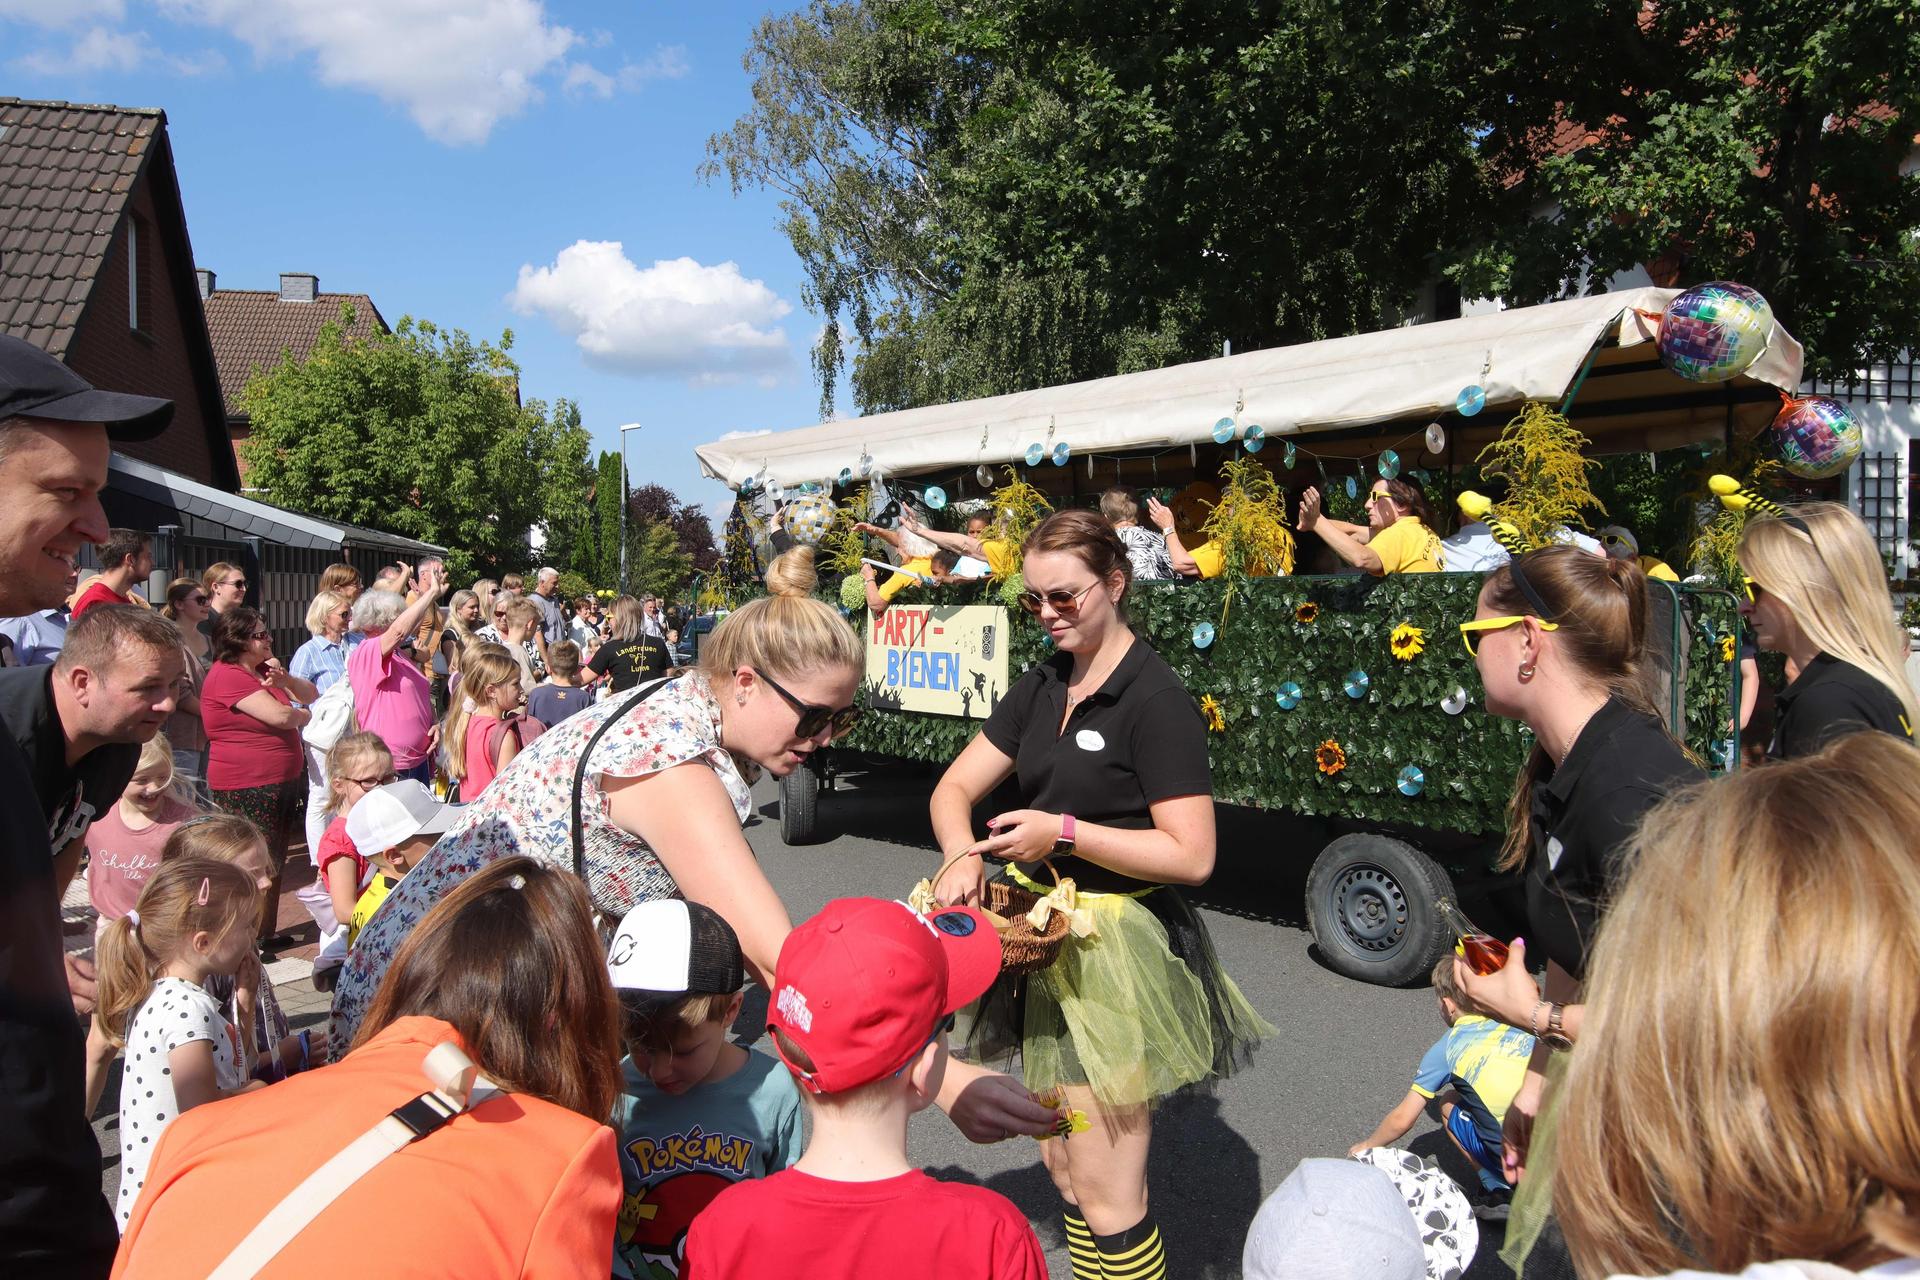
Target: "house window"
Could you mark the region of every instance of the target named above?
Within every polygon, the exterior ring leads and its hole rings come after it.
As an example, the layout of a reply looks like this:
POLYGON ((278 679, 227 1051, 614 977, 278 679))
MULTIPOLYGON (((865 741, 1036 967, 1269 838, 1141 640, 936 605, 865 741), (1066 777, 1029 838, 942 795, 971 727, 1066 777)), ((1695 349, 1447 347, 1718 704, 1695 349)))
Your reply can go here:
POLYGON ((151 297, 147 282, 150 272, 148 260, 151 255, 151 236, 145 220, 137 214, 130 213, 126 225, 128 312, 130 330, 145 334, 151 332, 151 297))

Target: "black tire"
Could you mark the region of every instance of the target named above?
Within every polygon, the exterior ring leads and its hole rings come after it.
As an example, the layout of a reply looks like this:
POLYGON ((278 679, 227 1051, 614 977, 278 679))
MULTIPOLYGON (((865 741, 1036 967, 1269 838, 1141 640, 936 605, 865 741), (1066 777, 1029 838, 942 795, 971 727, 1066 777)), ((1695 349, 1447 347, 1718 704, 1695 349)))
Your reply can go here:
POLYGON ((1399 986, 1414 984, 1424 979, 1452 941, 1439 921, 1436 900, 1454 895, 1450 875, 1432 859, 1404 841, 1377 834, 1357 833, 1339 837, 1322 850, 1309 873, 1306 894, 1307 916, 1317 945, 1328 966, 1346 976, 1378 985, 1399 986))
POLYGON ((790 846, 810 844, 818 840, 819 777, 810 765, 803 765, 780 780, 780 797, 781 829, 783 841, 790 846))

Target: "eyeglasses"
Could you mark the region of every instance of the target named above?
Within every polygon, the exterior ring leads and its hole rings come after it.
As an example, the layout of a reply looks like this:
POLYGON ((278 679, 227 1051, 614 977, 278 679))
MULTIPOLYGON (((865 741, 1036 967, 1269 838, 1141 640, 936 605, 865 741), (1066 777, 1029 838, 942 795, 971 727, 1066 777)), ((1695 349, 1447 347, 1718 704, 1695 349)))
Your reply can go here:
POLYGON ((390 772, 380 777, 371 779, 345 777, 340 780, 357 786, 364 790, 370 790, 383 785, 391 784, 398 781, 398 773, 390 772))
POLYGON ((1058 616, 1067 617, 1077 616, 1085 596, 1101 583, 1096 581, 1077 592, 1071 592, 1064 589, 1054 589, 1043 594, 1024 590, 1016 599, 1031 615, 1038 616, 1044 606, 1051 606, 1058 616))
POLYGON ((1540 619, 1533 615, 1510 615, 1465 622, 1459 624, 1465 646, 1470 656, 1476 656, 1481 633, 1505 629, 1531 618, 1542 631, 1554 631, 1559 629, 1558 624, 1540 619))
POLYGON ((750 668, 792 707, 798 716, 794 734, 801 738, 811 738, 818 735, 822 729, 830 729, 832 737, 839 737, 852 728, 860 719, 863 710, 856 703, 837 709, 804 702, 757 668, 750 668))

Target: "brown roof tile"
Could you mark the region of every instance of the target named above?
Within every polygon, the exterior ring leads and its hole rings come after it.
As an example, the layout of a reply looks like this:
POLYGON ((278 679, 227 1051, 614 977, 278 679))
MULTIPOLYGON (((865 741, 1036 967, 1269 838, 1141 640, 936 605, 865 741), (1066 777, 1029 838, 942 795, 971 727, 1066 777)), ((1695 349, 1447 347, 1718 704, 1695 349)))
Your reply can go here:
POLYGON ((0 97, 0 297, 12 301, 0 327, 64 359, 81 308, 70 304, 84 300, 100 267, 152 137, 163 118, 158 110, 86 106, 0 97))
POLYGON ((353 305, 355 320, 349 335, 363 338, 389 328, 371 298, 363 293, 318 293, 312 303, 282 301, 277 291, 215 289, 203 304, 228 417, 244 417, 243 392, 254 371, 275 368, 286 351, 297 361, 304 359, 316 343, 322 326, 338 318, 342 301, 353 305))

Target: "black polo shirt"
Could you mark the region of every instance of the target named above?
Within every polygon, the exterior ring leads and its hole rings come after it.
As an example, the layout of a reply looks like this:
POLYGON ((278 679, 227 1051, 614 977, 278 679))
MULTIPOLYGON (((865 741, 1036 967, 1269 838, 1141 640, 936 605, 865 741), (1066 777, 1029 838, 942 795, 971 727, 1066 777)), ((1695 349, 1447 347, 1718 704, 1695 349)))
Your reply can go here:
POLYGON ((1856 665, 1821 652, 1775 699, 1776 729, 1768 755, 1776 759, 1791 759, 1814 754, 1840 736, 1863 730, 1880 730, 1912 743, 1914 726, 1907 724, 1903 704, 1883 683, 1856 665))
POLYGON ((1706 777, 1652 715, 1634 710, 1618 698, 1610 698, 1581 731, 1563 763, 1537 780, 1530 795, 1531 845, 1525 876, 1529 949, 1550 959, 1576 978, 1583 978, 1596 926, 1614 890, 1624 848, 1647 810, 1671 793, 1706 777))
MULTIPOLYGON (((1076 820, 1127 829, 1151 828, 1150 804, 1173 797, 1212 794, 1206 732, 1200 710, 1171 668, 1138 637, 1099 690, 1075 706, 1062 732, 1072 655, 1059 653, 1017 680, 982 727, 987 740, 1015 761, 1017 778, 1025 805, 1046 812, 1072 814, 1076 820)), ((1076 857, 1054 860, 1059 873, 1088 890, 1127 892, 1148 884, 1076 857)), ((1029 872, 1044 881, 1044 869, 1029 872)))
POLYGON ((137 767, 141 749, 139 744, 109 744, 94 749, 69 768, 65 761, 65 739, 52 694, 53 666, 0 670, 0 718, 25 758, 39 807, 46 821, 48 842, 56 854, 82 835, 95 818, 120 798, 137 767))
MULTIPOLYGON (((13 697, 0 704, 6 730, 0 737, 0 870, 0 1258, 9 1280, 43 1277, 106 1277, 117 1245, 117 1228, 100 1186, 100 1154, 84 1108, 83 1036, 69 1000, 62 958, 63 943, 47 818, 29 797, 39 788, 34 768, 18 739, 25 728, 13 716, 33 699, 13 697)), ((46 675, 46 667, 0 672, 0 676, 46 675)))

